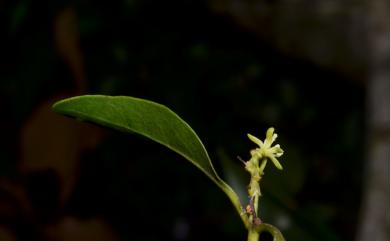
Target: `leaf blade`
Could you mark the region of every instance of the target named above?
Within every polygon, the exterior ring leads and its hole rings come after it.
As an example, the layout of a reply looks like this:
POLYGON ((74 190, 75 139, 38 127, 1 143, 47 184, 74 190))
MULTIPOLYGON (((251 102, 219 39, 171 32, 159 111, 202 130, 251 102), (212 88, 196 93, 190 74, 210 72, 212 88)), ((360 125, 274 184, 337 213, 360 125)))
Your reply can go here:
POLYGON ((190 126, 175 113, 165 106, 151 101, 132 97, 120 96, 84 95, 61 100, 53 105, 53 110, 58 113, 76 118, 82 121, 87 121, 128 133, 135 133, 144 136, 165 146, 182 156, 198 168, 225 192, 233 204, 243 221, 245 226, 249 225, 246 215, 241 215, 242 209, 238 196, 229 185, 224 182, 218 175, 215 170, 204 146, 197 135, 190 126))

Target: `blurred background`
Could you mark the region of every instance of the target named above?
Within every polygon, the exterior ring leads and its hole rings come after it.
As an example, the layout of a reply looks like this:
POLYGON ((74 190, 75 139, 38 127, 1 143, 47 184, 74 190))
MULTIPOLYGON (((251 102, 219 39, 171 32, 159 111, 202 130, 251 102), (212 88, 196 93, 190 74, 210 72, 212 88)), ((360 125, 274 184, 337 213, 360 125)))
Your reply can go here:
MULTIPOLYGON (((238 190, 246 203, 245 186, 250 180, 237 156, 248 159, 250 149, 255 147, 246 137, 247 132, 263 138, 268 127, 274 126, 285 153, 281 159, 283 173, 269 164, 262 185, 263 195, 260 205, 261 219, 280 228, 287 240, 324 241, 388 241, 390 228, 389 161, 390 84, 388 78, 390 32, 389 9, 385 0, 347 2, 324 0, 309 1, 267 0, 174 0, 62 1, 2 0, 0 4, 0 108, 1 112, 0 165, 0 241, 46 240, 74 241, 83 240, 246 240, 246 231, 228 199, 207 177, 178 155, 146 139, 116 132, 55 115, 50 107, 58 99, 83 94, 128 95, 152 100, 170 107, 192 126, 204 143, 219 173, 238 190)), ((271 240, 265 235, 262 240, 271 240)))

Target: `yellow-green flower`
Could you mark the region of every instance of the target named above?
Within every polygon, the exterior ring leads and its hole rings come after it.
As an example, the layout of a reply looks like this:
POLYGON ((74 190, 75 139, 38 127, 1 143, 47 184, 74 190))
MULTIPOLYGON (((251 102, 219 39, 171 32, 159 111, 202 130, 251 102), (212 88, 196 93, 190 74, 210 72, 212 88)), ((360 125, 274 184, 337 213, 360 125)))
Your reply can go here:
POLYGON ((266 138, 264 142, 259 139, 256 137, 250 134, 248 134, 248 138, 259 146, 259 148, 257 148, 251 151, 252 158, 254 158, 258 160, 262 160, 266 158, 271 160, 278 169, 282 170, 283 168, 277 158, 283 155, 283 151, 284 152, 281 148, 279 144, 272 146, 277 137, 277 133, 274 133, 274 127, 273 129, 272 127, 267 130, 266 134, 266 138))

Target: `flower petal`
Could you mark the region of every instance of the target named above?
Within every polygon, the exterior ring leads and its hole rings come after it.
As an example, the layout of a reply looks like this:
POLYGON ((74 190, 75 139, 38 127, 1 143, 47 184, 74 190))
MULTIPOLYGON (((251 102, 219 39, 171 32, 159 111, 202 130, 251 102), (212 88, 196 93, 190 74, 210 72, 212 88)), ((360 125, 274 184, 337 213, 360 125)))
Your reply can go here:
POLYGON ((283 155, 284 151, 281 149, 279 144, 275 145, 275 146, 271 148, 271 152, 277 157, 279 157, 283 155))
POLYGON ((263 147, 264 145, 264 144, 261 140, 254 136, 250 134, 247 134, 248 138, 253 142, 257 144, 258 146, 263 147))
POLYGON ((272 137, 271 144, 275 141, 278 135, 275 133, 274 133, 272 137))
POLYGON ((266 139, 270 141, 272 141, 272 138, 274 133, 274 129, 275 128, 271 127, 267 130, 266 135, 266 139))
POLYGON ((283 170, 283 168, 277 159, 272 155, 270 156, 269 157, 274 164, 276 168, 280 169, 278 170, 283 170))

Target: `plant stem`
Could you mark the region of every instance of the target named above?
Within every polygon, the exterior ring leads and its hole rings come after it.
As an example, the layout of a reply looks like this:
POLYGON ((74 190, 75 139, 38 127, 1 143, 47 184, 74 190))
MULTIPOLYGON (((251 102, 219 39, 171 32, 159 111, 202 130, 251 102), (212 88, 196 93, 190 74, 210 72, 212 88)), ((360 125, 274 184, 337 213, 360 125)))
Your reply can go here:
POLYGON ((272 144, 275 140, 277 136, 274 132, 274 128, 269 128, 266 134, 266 138, 264 142, 257 138, 249 134, 248 135, 249 139, 255 143, 260 147, 250 151, 251 157, 249 161, 245 162, 245 168, 251 175, 250 183, 248 187, 248 193, 250 198, 250 202, 246 209, 248 219, 250 224, 247 228, 248 230, 248 241, 259 241, 261 232, 265 230, 271 233, 275 241, 285 241, 279 230, 268 224, 262 223, 259 217, 259 212, 258 208, 261 195, 260 184, 268 158, 269 158, 278 169, 282 170, 282 167, 276 158, 281 156, 283 152, 279 145, 272 146, 272 144))
POLYGON ((259 232, 257 232, 254 228, 250 228, 249 230, 248 228, 248 237, 247 241, 259 241, 259 232))
POLYGON ((257 194, 254 198, 254 207, 255 217, 259 217, 259 213, 258 208, 259 200, 260 196, 258 195, 257 194))

